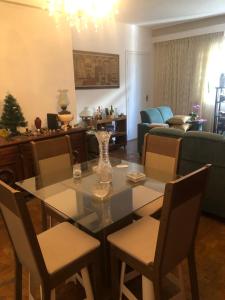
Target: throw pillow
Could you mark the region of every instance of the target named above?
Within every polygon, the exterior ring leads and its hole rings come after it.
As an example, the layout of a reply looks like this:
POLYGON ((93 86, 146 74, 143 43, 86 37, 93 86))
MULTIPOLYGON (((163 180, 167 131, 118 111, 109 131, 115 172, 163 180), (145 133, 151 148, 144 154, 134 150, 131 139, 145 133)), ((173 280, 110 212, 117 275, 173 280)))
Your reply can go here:
POLYGON ((169 127, 172 128, 173 128, 181 130, 185 132, 190 128, 191 124, 174 124, 169 127))
POLYGON ((167 128, 169 127, 169 125, 164 123, 152 123, 148 124, 148 127, 151 129, 156 127, 160 127, 167 128))
POLYGON ((180 125, 184 124, 188 121, 190 120, 191 116, 183 115, 174 115, 173 117, 167 120, 167 123, 171 125, 180 125))

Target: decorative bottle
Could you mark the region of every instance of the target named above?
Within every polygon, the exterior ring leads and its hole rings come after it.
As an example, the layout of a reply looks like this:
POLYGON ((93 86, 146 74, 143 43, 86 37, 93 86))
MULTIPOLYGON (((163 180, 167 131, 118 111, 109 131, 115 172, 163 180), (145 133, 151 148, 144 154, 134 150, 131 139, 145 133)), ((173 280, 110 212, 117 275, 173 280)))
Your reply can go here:
POLYGON ((114 115, 114 110, 112 105, 111 104, 110 113, 110 114, 113 119, 114 115))
POLYGON ((99 181, 102 182, 107 183, 112 182, 112 167, 109 158, 109 142, 111 134, 110 132, 104 131, 97 131, 95 134, 97 138, 99 145, 99 160, 98 165, 96 171, 99 181))

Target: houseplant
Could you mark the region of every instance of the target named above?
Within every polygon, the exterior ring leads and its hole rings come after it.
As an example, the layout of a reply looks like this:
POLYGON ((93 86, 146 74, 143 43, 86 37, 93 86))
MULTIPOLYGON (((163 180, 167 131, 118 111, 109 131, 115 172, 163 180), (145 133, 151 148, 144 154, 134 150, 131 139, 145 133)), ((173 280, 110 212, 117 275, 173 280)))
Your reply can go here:
POLYGON ((2 127, 10 130, 11 134, 14 135, 18 134, 17 127, 26 127, 27 123, 24 117, 21 109, 19 104, 17 102, 16 98, 15 98, 10 94, 9 94, 5 97, 4 102, 3 111, 0 122, 2 127))
POLYGON ((192 106, 192 111, 189 115, 191 116, 191 120, 193 121, 199 118, 199 114, 200 106, 199 104, 196 104, 192 106))

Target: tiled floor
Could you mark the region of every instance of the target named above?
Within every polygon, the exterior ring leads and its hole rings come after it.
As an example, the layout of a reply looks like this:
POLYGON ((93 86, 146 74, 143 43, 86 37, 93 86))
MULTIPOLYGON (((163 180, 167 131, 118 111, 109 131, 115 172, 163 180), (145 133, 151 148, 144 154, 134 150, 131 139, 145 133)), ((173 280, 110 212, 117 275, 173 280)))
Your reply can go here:
MULTIPOLYGON (((201 300, 225 300, 225 223, 214 218, 204 215, 201 218, 196 245, 197 267, 201 300)), ((13 255, 10 243, 1 218, 0 219, 0 300, 13 300, 13 283, 14 279, 13 262, 13 255)), ((57 299, 67 300, 74 299, 78 300, 83 299, 83 292, 80 287, 76 287, 72 284, 60 287, 57 292, 57 299)), ((130 141, 125 152, 123 148, 113 153, 115 156, 129 160, 134 162, 139 161, 139 157, 136 151, 136 141, 130 141)), ((40 217, 39 204, 37 200, 30 202, 29 206, 37 233, 40 231, 40 217)), ((28 299, 28 277, 26 272, 24 272, 23 299, 28 299)), ((139 289, 138 281, 130 284, 137 290, 139 289)), ((185 272, 187 280, 187 290, 189 290, 188 277, 186 272, 185 272)), ((187 293, 187 298, 191 300, 189 293, 187 293)), ((186 271, 186 265, 184 264, 184 271, 186 271)), ((100 300, 104 299, 96 299, 100 300)))

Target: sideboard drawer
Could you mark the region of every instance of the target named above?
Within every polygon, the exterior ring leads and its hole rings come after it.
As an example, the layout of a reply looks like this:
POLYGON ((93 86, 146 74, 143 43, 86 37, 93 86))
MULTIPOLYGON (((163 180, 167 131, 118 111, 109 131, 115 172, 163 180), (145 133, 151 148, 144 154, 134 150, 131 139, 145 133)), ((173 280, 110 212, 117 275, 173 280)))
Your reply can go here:
POLYGON ((16 146, 12 146, 1 148, 0 149, 0 170, 3 171, 8 169, 9 170, 13 172, 16 180, 20 180, 23 179, 23 169, 21 157, 19 149, 17 145, 16 146))

